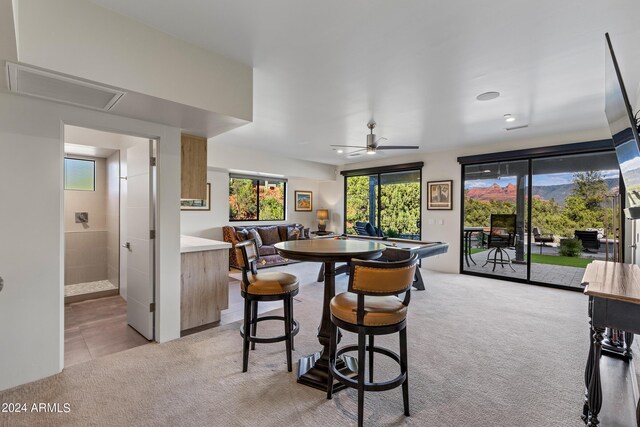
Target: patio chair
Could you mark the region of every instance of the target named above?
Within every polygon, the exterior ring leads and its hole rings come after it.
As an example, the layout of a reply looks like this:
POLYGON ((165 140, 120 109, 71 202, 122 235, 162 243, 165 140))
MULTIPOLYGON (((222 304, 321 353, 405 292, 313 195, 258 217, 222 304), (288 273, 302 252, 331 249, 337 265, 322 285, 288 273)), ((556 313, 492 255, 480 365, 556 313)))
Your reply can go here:
POLYGON ((367 222, 356 222, 354 226, 357 235, 362 235, 376 237, 384 237, 384 235, 379 227, 374 227, 371 223, 367 222))
POLYGON ((539 244, 540 252, 541 255, 542 253, 542 248, 543 246, 547 246, 546 243, 550 243, 554 242, 554 236, 551 234, 543 234, 539 228, 537 227, 533 227, 532 231, 534 239, 534 243, 535 242, 539 244))
POLYGON ((493 271, 495 271, 496 265, 500 264, 503 268, 506 263, 514 272, 516 271, 511 264, 511 259, 505 248, 515 248, 516 236, 516 214, 491 214, 490 221, 490 230, 488 238, 487 247, 490 248, 485 264, 481 267, 485 267, 489 263, 493 263, 493 271))
POLYGON ((598 231, 575 230, 575 238, 579 239, 582 243, 582 245, 585 251, 590 252, 591 250, 598 251, 600 247, 600 242, 598 238, 598 231))

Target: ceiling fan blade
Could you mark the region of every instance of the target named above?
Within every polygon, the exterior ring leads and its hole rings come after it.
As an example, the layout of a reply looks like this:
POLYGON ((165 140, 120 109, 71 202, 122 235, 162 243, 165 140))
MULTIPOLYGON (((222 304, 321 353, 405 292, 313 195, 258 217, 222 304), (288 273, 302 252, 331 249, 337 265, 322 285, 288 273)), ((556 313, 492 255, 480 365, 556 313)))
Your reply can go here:
POLYGON ((380 142, 385 141, 388 139, 384 137, 382 137, 378 138, 375 142, 376 147, 380 142))
POLYGON ((332 147, 341 147, 354 148, 358 148, 362 149, 363 148, 362 145, 358 146, 344 145, 329 145, 332 147))
POLYGON ((377 146, 376 149, 380 150, 399 149, 419 149, 419 146, 377 146))
POLYGON ((348 153, 348 157, 357 157, 362 155, 364 153, 358 152, 354 152, 349 154, 348 153))

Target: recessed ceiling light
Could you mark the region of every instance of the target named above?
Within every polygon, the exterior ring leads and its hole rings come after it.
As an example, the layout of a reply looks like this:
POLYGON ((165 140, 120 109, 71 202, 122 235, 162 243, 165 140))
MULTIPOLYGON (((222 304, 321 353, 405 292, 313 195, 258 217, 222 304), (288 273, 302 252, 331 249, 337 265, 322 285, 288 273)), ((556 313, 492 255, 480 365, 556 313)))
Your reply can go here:
POLYGON ((480 101, 487 101, 495 99, 499 97, 501 93, 494 91, 490 91, 477 95, 476 99, 480 101))
POLYGON ((345 150, 339 149, 337 151, 338 154, 342 154, 344 151, 345 150))
POLYGON ((505 114, 504 117, 506 122, 513 122, 517 119, 514 117, 510 114, 505 114))

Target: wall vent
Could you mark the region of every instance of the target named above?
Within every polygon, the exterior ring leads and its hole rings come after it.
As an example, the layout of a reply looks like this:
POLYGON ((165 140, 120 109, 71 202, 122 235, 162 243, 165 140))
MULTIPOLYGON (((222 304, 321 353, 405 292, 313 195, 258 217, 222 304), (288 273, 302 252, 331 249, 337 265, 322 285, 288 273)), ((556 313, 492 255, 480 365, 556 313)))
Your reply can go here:
POLYGON ((26 65, 7 62, 7 82, 10 91, 16 93, 87 108, 109 111, 124 96, 125 92, 78 79, 31 67, 26 65))

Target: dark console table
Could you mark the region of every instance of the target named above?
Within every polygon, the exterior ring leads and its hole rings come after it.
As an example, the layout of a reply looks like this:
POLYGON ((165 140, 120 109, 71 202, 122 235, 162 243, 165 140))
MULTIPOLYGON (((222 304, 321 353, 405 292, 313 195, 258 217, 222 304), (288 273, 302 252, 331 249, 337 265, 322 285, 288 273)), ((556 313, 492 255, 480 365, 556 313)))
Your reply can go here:
MULTIPOLYGON (((627 344, 629 353, 633 338, 633 334, 640 334, 640 269, 637 265, 600 261, 595 261, 588 265, 583 277, 584 293, 589 296, 590 338, 590 347, 585 372, 585 398, 582 418, 588 426, 595 426, 599 424, 598 416, 602 406, 602 388, 600 374, 600 360, 604 332, 607 327, 625 331, 627 344)), ((640 426, 640 401, 636 411, 637 426, 640 426)))

